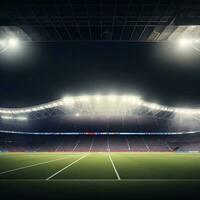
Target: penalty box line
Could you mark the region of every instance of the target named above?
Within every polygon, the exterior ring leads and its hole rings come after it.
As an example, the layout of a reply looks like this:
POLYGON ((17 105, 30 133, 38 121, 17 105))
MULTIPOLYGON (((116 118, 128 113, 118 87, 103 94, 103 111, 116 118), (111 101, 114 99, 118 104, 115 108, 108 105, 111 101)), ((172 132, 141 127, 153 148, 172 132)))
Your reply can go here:
POLYGON ((116 175, 118 180, 122 180, 121 179, 117 170, 111 156, 109 152, 109 158, 111 163, 116 175))
POLYGON ((80 158, 74 161, 60 170, 53 174, 44 180, 50 180, 51 179, 66 169, 70 167, 81 160, 82 159, 89 155, 90 154, 87 154, 80 157, 80 158))
POLYGON ((0 171, 0 175, 5 174, 16 171, 23 170, 24 169, 33 167, 41 165, 46 164, 53 162, 55 162, 61 160, 67 159, 70 157, 63 157, 65 158, 54 159, 56 160, 51 160, 44 162, 34 164, 21 167, 5 171, 1 172, 0 171))

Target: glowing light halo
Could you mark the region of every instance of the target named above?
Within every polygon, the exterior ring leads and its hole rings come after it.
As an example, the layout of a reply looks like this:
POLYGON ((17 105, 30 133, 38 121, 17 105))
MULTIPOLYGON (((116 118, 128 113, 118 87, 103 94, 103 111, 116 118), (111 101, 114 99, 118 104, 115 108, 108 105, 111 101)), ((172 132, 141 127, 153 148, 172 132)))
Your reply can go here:
POLYGON ((82 95, 78 97, 77 100, 83 102, 88 102, 89 100, 89 96, 85 95, 82 95))
POLYGON ((0 54, 1 54, 9 50, 14 50, 19 49, 20 45, 21 46, 19 38, 18 38, 14 36, 10 36, 10 37, 0 40, 0 54))
POLYGON ((11 48, 18 48, 19 44, 19 39, 15 37, 10 37, 12 38, 9 38, 7 42, 10 49, 11 48))
POLYGON ((77 112, 75 115, 75 117, 79 117, 80 115, 81 114, 77 112))
POLYGON ((192 48, 198 51, 200 51, 199 48, 198 48, 194 45, 198 44, 199 46, 200 42, 200 39, 198 38, 194 38, 182 37, 177 40, 177 41, 180 49, 182 50, 186 50, 192 48))
POLYGON ((179 42, 179 46, 182 48, 188 48, 191 44, 193 40, 186 38, 181 38, 177 41, 179 42))
POLYGON ((111 102, 116 102, 117 98, 117 96, 112 94, 108 95, 108 100, 111 102))
POLYGON ((15 118, 22 114, 36 112, 48 109, 50 109, 58 107, 70 107, 76 106, 76 103, 89 104, 100 104, 108 106, 110 106, 114 104, 119 105, 124 105, 128 107, 132 107, 134 106, 141 107, 145 107, 151 110, 170 112, 181 114, 194 115, 200 114, 200 108, 196 109, 185 108, 171 107, 166 106, 151 102, 148 102, 142 99, 138 96, 130 95, 112 95, 114 94, 106 95, 101 95, 97 94, 99 95, 89 95, 73 96, 69 96, 65 97, 62 99, 51 102, 48 103, 35 106, 20 108, 0 108, 0 112, 1 116, 14 116, 15 118))
POLYGON ((69 96, 65 97, 62 99, 64 104, 67 105, 72 105, 76 102, 74 102, 74 98, 72 97, 67 97, 69 96))
POLYGON ((94 97, 95 101, 99 102, 101 99, 101 95, 100 94, 96 94, 94 97))
POLYGON ((7 115, 3 115, 2 114, 1 119, 6 120, 11 120, 24 121, 28 120, 29 119, 25 116, 15 116, 7 115))
POLYGON ((6 41, 2 40, 0 42, 0 54, 8 50, 10 48, 6 45, 6 41))

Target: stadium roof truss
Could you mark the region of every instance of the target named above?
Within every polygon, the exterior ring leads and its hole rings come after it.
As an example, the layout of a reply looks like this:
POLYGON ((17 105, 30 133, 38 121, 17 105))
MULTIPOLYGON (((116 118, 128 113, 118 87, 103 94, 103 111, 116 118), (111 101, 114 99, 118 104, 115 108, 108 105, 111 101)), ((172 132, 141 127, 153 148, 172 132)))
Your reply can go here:
POLYGON ((26 41, 30 39, 34 41, 42 42, 75 41, 142 41, 149 42, 164 41, 174 39, 181 36, 181 34, 189 31, 190 34, 195 34, 200 31, 194 31, 195 25, 197 30, 199 24, 200 10, 200 4, 198 1, 188 0, 183 1, 157 0, 147 1, 149 0, 114 0, 110 1, 104 0, 98 0, 94 1, 88 0, 74 0, 76 1, 64 0, 59 1, 53 0, 49 1, 45 0, 42 1, 38 0, 31 1, 27 0, 15 1, 8 0, 7 3, 1 5, 0 12, 0 26, 5 26, 19 35, 26 41))

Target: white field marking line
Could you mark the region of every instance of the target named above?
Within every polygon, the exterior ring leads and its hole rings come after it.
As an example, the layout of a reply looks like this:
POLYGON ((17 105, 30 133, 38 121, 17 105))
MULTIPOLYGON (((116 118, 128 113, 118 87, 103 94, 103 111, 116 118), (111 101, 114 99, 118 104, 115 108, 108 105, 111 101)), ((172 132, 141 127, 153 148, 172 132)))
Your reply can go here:
POLYGON ((9 170, 1 172, 0 171, 0 175, 8 173, 15 171, 16 171, 28 168, 41 165, 53 162, 60 160, 66 159, 69 157, 63 157, 65 158, 61 158, 57 159, 44 162, 34 164, 21 167, 9 170))
POLYGON ((90 154, 87 154, 80 157, 80 158, 74 161, 60 170, 53 174, 47 178, 45 179, 48 180, 49 180, 61 172, 68 168, 82 159, 89 155, 90 154))
POLYGON ((114 170, 118 180, 122 180, 121 179, 116 168, 110 155, 109 153, 109 158, 111 162, 112 166, 114 170))
MULTIPOLYGON (((117 179, 49 179, 51 180, 43 179, 0 179, 0 182, 20 181, 28 181, 43 181, 60 182, 107 182, 119 182, 119 180, 117 179)), ((121 182, 200 182, 200 179, 120 179, 121 182)))

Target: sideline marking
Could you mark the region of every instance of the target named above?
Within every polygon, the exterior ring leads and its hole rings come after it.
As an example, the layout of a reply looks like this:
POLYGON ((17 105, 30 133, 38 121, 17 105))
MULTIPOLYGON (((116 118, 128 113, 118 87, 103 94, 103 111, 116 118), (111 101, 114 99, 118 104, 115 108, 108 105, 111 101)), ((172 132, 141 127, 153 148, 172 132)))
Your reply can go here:
POLYGON ((114 170, 118 180, 122 180, 121 179, 117 170, 114 164, 111 156, 110 155, 109 153, 109 158, 111 162, 112 166, 114 170))
POLYGON ((11 172, 20 170, 32 167, 41 165, 53 162, 60 160, 66 159, 69 157, 63 157, 65 158, 61 158, 57 159, 44 162, 34 164, 25 166, 23 167, 21 167, 9 170, 1 172, 0 171, 0 175, 3 174, 10 173, 11 172))
MULTIPOLYGON (((49 179, 51 180, 43 179, 0 179, 0 182, 19 181, 25 181, 29 182, 30 181, 40 181, 47 182, 45 181, 56 182, 74 182, 105 182, 103 181, 112 182, 119 182, 119 180, 117 179, 49 179)), ((200 182, 200 179, 120 179, 121 182, 200 182)))
POLYGON ((60 170, 53 174, 47 178, 45 179, 48 180, 49 180, 64 170, 68 168, 82 159, 89 155, 90 154, 87 154, 80 157, 80 158, 74 161, 60 170))

